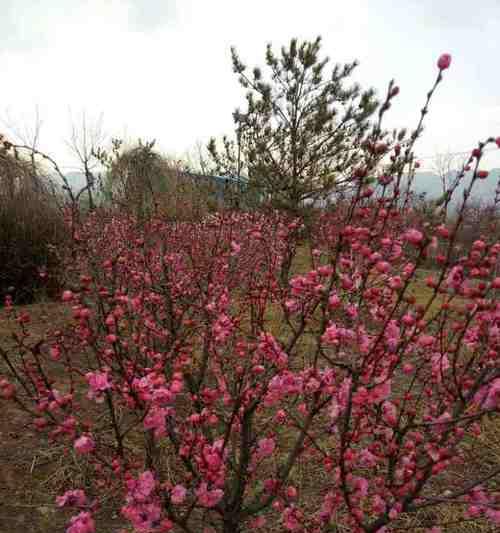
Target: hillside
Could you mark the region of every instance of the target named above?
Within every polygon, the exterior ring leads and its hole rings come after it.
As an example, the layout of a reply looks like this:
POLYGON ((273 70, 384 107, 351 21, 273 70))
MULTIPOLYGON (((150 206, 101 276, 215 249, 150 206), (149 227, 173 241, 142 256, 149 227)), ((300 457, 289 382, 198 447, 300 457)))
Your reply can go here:
MULTIPOLYGON (((438 198, 441 194, 441 181, 437 175, 430 172, 420 172, 416 174, 413 189, 418 193, 425 193, 428 198, 438 198)), ((491 170, 488 178, 477 182, 473 190, 473 196, 484 200, 488 200, 494 197, 498 181, 500 178, 500 169, 496 168, 491 170)), ((470 175, 468 175, 459 186, 456 194, 456 198, 461 197, 461 193, 465 187, 470 183, 470 175)))
MULTIPOLYGON (((425 193, 428 199, 438 198, 441 194, 441 183, 439 177, 435 174, 431 172, 418 172, 414 180, 413 189, 420 194, 425 193)), ((488 200, 494 197, 498 181, 500 178, 500 168, 491 169, 488 179, 479 181, 475 186, 473 192, 473 196, 482 200, 488 200)), ((68 172, 67 177, 72 187, 77 190, 85 185, 85 177, 83 173, 79 172, 68 172)), ((461 193, 470 180, 469 175, 458 188, 455 198, 461 198, 461 193)))

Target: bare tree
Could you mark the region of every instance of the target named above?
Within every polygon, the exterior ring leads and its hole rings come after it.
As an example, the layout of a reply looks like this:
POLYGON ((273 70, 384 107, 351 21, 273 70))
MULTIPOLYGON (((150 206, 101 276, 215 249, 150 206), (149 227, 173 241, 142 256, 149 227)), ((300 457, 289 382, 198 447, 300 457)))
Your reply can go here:
POLYGON ((35 105, 34 120, 15 120, 10 113, 6 111, 6 115, 2 122, 10 137, 14 139, 20 144, 32 147, 29 157, 31 166, 30 173, 32 184, 35 190, 39 189, 41 176, 40 177, 41 166, 36 162, 35 152, 39 146, 41 131, 43 124, 40 114, 39 105, 35 105))
POLYGON ((85 178, 85 182, 89 206, 91 210, 95 208, 95 201, 94 194, 98 179, 96 175, 96 170, 100 163, 98 157, 99 151, 106 140, 106 136, 103 131, 103 118, 102 113, 95 121, 89 121, 85 111, 82 112, 77 122, 73 117, 70 110, 71 124, 71 133, 69 141, 66 143, 72 153, 77 159, 85 178))
MULTIPOLYGON (((432 168, 439 178, 440 182, 440 193, 443 198, 446 194, 455 181, 457 174, 463 163, 462 158, 458 155, 449 151, 442 153, 437 153, 433 159, 432 168)), ((447 203, 442 211, 443 218, 446 219, 448 214, 448 205, 447 203)))

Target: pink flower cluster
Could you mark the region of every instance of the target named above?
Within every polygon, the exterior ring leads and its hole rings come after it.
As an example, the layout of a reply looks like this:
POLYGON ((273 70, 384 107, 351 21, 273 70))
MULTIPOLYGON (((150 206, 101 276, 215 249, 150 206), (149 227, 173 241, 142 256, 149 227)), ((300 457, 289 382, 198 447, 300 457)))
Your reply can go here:
MULTIPOLYGON (((387 532, 409 525, 413 513, 436 502, 460 503, 468 519, 488 519, 498 526, 500 500, 489 464, 474 464, 469 445, 500 412, 500 278, 495 274, 500 260, 500 244, 493 229, 458 249, 460 215, 455 221, 423 208, 409 192, 398 169, 415 169, 411 138, 370 130, 360 142, 360 159, 352 170, 353 194, 337 200, 333 210, 314 210, 306 223, 278 212, 220 212, 198 221, 137 220, 118 213, 91 212, 77 226, 79 243, 71 262, 77 282, 61 296, 72 317, 65 331, 49 331, 38 343, 29 333, 29 316, 9 304, 8 311, 19 329, 15 357, 3 356, 11 364, 0 378, 0 396, 26 406, 39 435, 84 455, 91 485, 92 503, 82 489, 69 490, 56 498, 57 506, 77 508, 67 533, 94 533, 93 511, 108 495, 122 496, 121 513, 138 533, 263 528, 318 533, 337 527, 354 533, 387 532), (308 499, 293 483, 298 465, 322 474, 307 481, 308 499)), ((489 141, 475 148, 468 165, 478 164, 489 141)), ((438 61, 438 81, 452 61, 445 53, 438 61)), ((385 106, 400 90, 391 85, 385 106)), ((482 177, 472 171, 471 186, 482 177)), ((437 533, 440 525, 432 523, 429 531, 437 533)))

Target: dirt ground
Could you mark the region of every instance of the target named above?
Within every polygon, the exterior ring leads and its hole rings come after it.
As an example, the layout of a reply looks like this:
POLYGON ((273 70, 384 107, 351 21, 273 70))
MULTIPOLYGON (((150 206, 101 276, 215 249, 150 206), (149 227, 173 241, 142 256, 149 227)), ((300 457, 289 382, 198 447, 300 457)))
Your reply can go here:
MULTIPOLYGON (((62 511, 55 506, 55 497, 71 486, 78 468, 70 456, 64 454, 62 446, 46 443, 28 422, 28 416, 10 402, 0 401, 0 533, 63 533, 67 522, 72 513, 62 511)), ((34 336, 41 335, 49 328, 61 328, 68 320, 67 311, 58 303, 49 302, 22 307, 31 315, 30 329, 34 336)), ((120 530, 124 522, 109 509, 104 509, 95 516, 99 519, 97 529, 98 533, 114 533, 120 530)), ((3 346, 9 345, 9 339, 16 328, 3 309, 0 309, 0 341, 3 346)))
MULTIPOLYGON (((66 524, 72 513, 59 510, 55 505, 55 497, 72 486, 76 476, 83 475, 71 455, 64 454, 64 446, 46 444, 28 423, 28 417, 12 403, 0 400, 0 533, 64 533, 66 524)), ((486 426, 483 435, 472 443, 466 452, 468 456, 468 472, 454 472, 462 481, 480 465, 495 466, 500 462, 500 429, 497 421, 491 420, 486 426)), ((58 303, 45 303, 23 307, 31 316, 30 330, 34 336, 42 336, 47 329, 64 327, 70 319, 65 309, 58 303)), ((451 507, 441 515, 442 521, 449 524, 442 531, 446 533, 490 533, 499 530, 489 524, 470 522, 466 523, 451 507)), ((125 524, 111 504, 96 514, 97 533, 119 533, 125 524)), ((298 469, 295 483, 305 495, 325 472, 310 472, 305 461, 298 469)), ((0 345, 7 346, 15 326, 8 318, 4 310, 0 308, 0 345)), ((422 532, 423 528, 409 525, 405 531, 422 532)))
MULTIPOLYGON (((43 533, 64 531, 65 517, 55 510, 53 489, 50 485, 53 480, 56 455, 51 452, 50 448, 39 450, 40 439, 28 424, 28 418, 13 403, 2 401, 0 411, 0 533, 11 533, 21 531, 43 533)), ((49 314, 54 318, 57 307, 53 304, 26 306, 32 317, 34 330, 41 335, 46 326, 49 314)), ((0 336, 3 346, 7 344, 14 328, 4 310, 0 310, 0 336)), ((58 321, 63 319, 59 312, 58 321)))

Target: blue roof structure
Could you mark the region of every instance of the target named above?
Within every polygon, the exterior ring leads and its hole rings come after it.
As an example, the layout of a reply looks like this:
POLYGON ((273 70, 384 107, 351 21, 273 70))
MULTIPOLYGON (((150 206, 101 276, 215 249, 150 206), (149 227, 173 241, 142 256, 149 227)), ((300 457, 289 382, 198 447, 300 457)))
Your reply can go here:
POLYGON ((186 175, 194 179, 201 179, 209 181, 214 181, 220 183, 248 184, 248 178, 243 176, 227 175, 207 175, 192 173, 186 173, 186 175))
POLYGON ((213 193, 216 199, 220 202, 224 202, 226 195, 230 196, 235 193, 238 194, 248 187, 249 179, 243 176, 227 175, 207 175, 189 172, 182 173, 187 178, 191 180, 194 184, 198 181, 199 183, 212 184, 213 188, 213 193))

